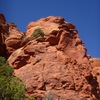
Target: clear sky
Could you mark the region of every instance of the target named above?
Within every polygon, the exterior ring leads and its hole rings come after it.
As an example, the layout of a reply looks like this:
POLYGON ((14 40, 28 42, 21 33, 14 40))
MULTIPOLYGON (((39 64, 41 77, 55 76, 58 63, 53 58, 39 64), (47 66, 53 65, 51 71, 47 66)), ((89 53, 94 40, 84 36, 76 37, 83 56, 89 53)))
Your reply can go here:
POLYGON ((87 54, 89 54, 93 57, 95 57, 100 58, 100 29, 100 0, 0 0, 0 13, 3 13, 5 16, 8 23, 10 22, 14 22, 17 26, 20 31, 25 32, 26 30, 26 28, 29 22, 38 20, 38 19, 52 15, 55 16, 61 16, 66 19, 65 20, 74 24, 79 33, 79 35, 84 43, 87 49, 87 54))

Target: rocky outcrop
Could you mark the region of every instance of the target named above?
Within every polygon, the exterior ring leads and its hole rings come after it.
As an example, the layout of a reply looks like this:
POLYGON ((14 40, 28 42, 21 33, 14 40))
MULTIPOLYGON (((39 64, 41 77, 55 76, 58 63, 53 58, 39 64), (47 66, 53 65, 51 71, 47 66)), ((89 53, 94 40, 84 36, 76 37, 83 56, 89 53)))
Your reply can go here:
POLYGON ((93 58, 87 55, 87 51, 84 45, 84 44, 78 35, 78 32, 73 24, 70 23, 65 21, 64 18, 56 16, 57 17, 51 16, 47 17, 39 20, 35 22, 31 22, 27 27, 27 29, 26 34, 24 34, 18 30, 14 23, 10 23, 10 24, 6 23, 6 20, 3 14, 0 14, 0 56, 9 57, 8 60, 9 64, 13 67, 14 67, 14 74, 20 78, 24 83, 26 86, 27 91, 26 96, 34 96, 39 100, 48 99, 57 100, 55 99, 66 100, 96 100, 99 98, 100 90, 100 59, 98 58, 93 58), (34 37, 34 33, 37 28, 40 33, 40 34, 35 33, 35 39, 34 37), (41 31, 42 33, 43 31, 42 36, 41 35, 41 31))
POLYGON ((100 89, 100 58, 90 58, 91 63, 92 67, 92 72, 93 76, 97 78, 97 80, 99 87, 99 91, 100 89))
POLYGON ((1 22, 5 23, 6 21, 6 20, 3 14, 1 12, 0 14, 0 22, 1 22))
POLYGON ((7 58, 7 56, 8 58, 10 54, 17 49, 21 47, 23 36, 24 38, 24 34, 18 30, 14 23, 10 23, 10 24, 7 23, 5 18, 3 14, 0 14, 0 56, 3 56, 7 58))
POLYGON ((0 13, 0 56, 6 56, 6 48, 5 41, 5 37, 8 33, 9 26, 6 22, 6 20, 3 14, 0 13))
MULTIPOLYGON (((87 51, 84 45, 84 44, 78 35, 78 31, 76 29, 74 25, 69 22, 64 21, 64 18, 60 17, 49 16, 49 17, 38 20, 39 21, 29 23, 28 27, 27 28, 26 36, 24 40, 23 47, 20 48, 13 52, 8 59, 10 66, 14 67, 14 74, 20 78, 24 83, 26 86, 27 91, 26 96, 34 96, 39 100, 44 100, 48 99, 53 100, 97 100, 99 97, 100 92, 98 91, 100 90, 99 85, 99 77, 97 81, 97 76, 95 75, 96 71, 93 70, 93 66, 92 59, 87 56, 87 51), (44 33, 44 35, 41 41, 41 38, 39 37, 35 39, 33 37, 33 33, 36 28, 37 30, 37 28, 41 29, 44 33)), ((22 35, 17 36, 21 38, 22 35)))
POLYGON ((23 36, 24 38, 24 34, 18 30, 14 23, 10 23, 9 26, 9 35, 6 39, 5 42, 8 55, 10 55, 12 53, 17 49, 21 47, 23 36))
POLYGON ((42 18, 36 22, 30 22, 28 26, 27 25, 27 29, 26 36, 29 37, 31 36, 34 30, 34 29, 39 28, 41 28, 44 32, 46 35, 50 34, 54 31, 55 31, 59 30, 58 26, 59 28, 59 24, 63 24, 64 23, 64 19, 61 17, 60 17, 48 16, 50 17, 42 18))

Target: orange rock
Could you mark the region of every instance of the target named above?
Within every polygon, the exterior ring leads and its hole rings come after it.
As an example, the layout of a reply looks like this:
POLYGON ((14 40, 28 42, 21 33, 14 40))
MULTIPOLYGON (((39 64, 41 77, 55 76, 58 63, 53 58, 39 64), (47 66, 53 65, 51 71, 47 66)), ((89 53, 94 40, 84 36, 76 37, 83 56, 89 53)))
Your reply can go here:
POLYGON ((15 51, 16 49, 20 48, 22 43, 24 34, 17 29, 12 23, 9 28, 9 35, 5 41, 5 42, 7 49, 8 55, 9 55, 15 51), (7 48, 12 48, 12 51, 11 51, 7 48))
MULTIPOLYGON (((66 98, 70 100, 97 100, 98 97, 100 93, 99 91, 100 85, 99 83, 100 79, 94 74, 98 71, 95 68, 93 71, 93 65, 90 58, 87 55, 87 51, 84 45, 84 44, 78 35, 78 31, 75 28, 75 26, 68 22, 65 22, 63 18, 59 17, 49 16, 50 17, 43 18, 35 22, 32 22, 28 25, 26 34, 26 38, 31 38, 24 46, 23 44, 23 47, 16 50, 12 53, 8 59, 10 66, 14 67, 14 74, 22 80, 26 86, 27 92, 27 96, 31 95, 36 97, 38 99, 37 100, 41 98, 42 99, 52 98, 54 100, 58 99, 65 100, 66 100, 66 98), (43 41, 38 41, 38 39, 36 39, 32 40, 32 33, 36 28, 41 28, 45 34, 44 39, 43 41)), ((9 36, 6 42, 9 47, 13 45, 9 43, 10 39, 14 40, 13 33, 11 37, 9 36), (8 39, 9 42, 7 42, 8 39)), ((16 32, 18 36, 16 40, 13 41, 15 41, 20 40, 23 35, 20 34, 19 31, 14 31, 16 32)))
POLYGON ((7 57, 7 53, 6 49, 5 40, 8 34, 9 26, 6 22, 6 20, 3 14, 0 13, 0 56, 2 56, 7 57))

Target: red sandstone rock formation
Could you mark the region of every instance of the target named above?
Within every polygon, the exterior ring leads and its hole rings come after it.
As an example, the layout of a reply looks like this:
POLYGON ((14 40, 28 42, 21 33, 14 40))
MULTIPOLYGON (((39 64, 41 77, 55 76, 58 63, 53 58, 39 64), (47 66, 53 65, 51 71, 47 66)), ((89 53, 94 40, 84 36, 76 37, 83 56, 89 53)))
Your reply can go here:
POLYGON ((22 39, 24 35, 24 34, 20 32, 14 24, 15 23, 9 23, 11 24, 6 23, 6 20, 3 14, 0 14, 0 56, 5 56, 6 57, 12 53, 14 51, 20 47, 21 47, 22 39))
POLYGON ((10 24, 6 23, 6 19, 4 18, 3 14, 0 14, 0 56, 4 56, 6 57, 9 55, 8 61, 11 66, 14 67, 14 74, 20 78, 26 86, 27 91, 26 96, 35 96, 37 100, 49 99, 52 100, 98 100, 100 92, 100 59, 94 58, 91 57, 87 55, 87 51, 84 45, 84 44, 78 35, 78 32, 73 24, 70 23, 65 21, 64 18, 60 17, 48 16, 50 17, 43 18, 35 22, 31 22, 27 27, 27 29, 26 34, 24 34, 18 30, 14 24, 12 23, 10 24), (40 28, 44 33, 44 37, 39 37, 35 39, 33 39, 33 33, 35 29, 40 28))
POLYGON ((98 82, 99 88, 100 90, 100 58, 90 58, 91 63, 92 67, 92 73, 94 77, 96 77, 98 82))
MULTIPOLYGON (((100 76, 98 76, 99 71, 96 65, 97 63, 97 66, 100 60, 95 60, 89 57, 86 52, 87 52, 83 42, 82 41, 78 35, 78 31, 76 30, 74 25, 70 23, 65 21, 62 17, 58 17, 50 16, 46 18, 43 18, 35 22, 31 22, 28 26, 27 28, 26 37, 24 41, 25 42, 23 46, 15 51, 14 51, 8 59, 9 64, 13 67, 14 67, 14 74, 20 78, 24 83, 26 86, 27 91, 26 96, 34 96, 39 100, 47 99, 54 100, 95 100, 99 97, 100 91, 99 93, 100 87, 100 76), (32 40, 32 35, 34 31, 37 28, 41 28, 41 29, 44 33, 43 41, 40 41, 37 37, 37 39, 32 40)), ((18 36, 21 40, 22 35, 19 34, 18 36)))
POLYGON ((5 42, 8 55, 9 55, 17 49, 21 47, 22 39, 24 35, 23 33, 18 30, 14 23, 10 23, 9 26, 9 35, 6 39, 5 42))
POLYGON ((9 26, 6 22, 6 20, 3 14, 0 13, 0 56, 6 56, 6 48, 5 41, 5 37, 8 33, 8 30, 9 26))

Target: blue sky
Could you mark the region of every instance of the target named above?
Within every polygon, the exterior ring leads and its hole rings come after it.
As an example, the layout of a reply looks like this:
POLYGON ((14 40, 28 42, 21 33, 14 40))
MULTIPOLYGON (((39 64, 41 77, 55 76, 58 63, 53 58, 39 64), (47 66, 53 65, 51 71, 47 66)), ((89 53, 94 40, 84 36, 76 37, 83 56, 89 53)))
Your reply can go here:
POLYGON ((67 21, 73 23, 78 31, 79 35, 84 43, 87 49, 87 54, 89 54, 93 57, 95 57, 100 58, 100 22, 100 0, 0 0, 0 12, 4 14, 8 23, 10 22, 14 22, 17 26, 19 30, 25 32, 26 30, 26 28, 29 22, 38 20, 38 19, 52 15, 55 16, 62 16, 67 21))

